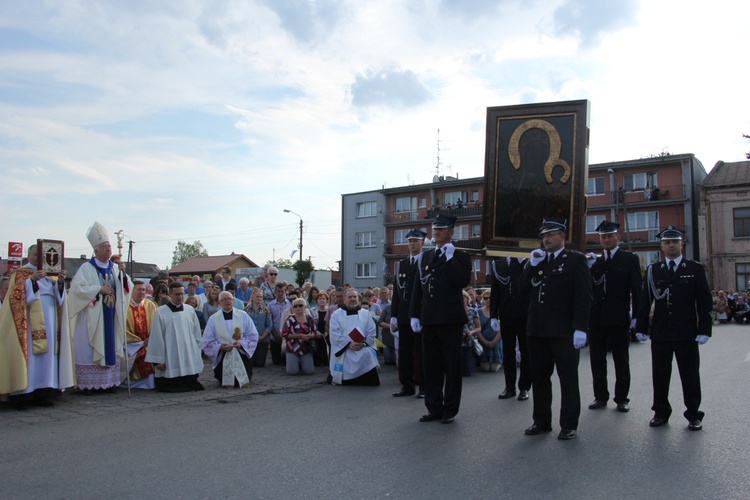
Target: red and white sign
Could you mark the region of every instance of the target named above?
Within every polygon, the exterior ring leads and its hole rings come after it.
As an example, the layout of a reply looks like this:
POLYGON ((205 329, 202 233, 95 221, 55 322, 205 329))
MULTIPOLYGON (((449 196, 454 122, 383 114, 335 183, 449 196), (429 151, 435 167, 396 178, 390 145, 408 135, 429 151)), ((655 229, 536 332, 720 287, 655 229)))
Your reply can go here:
POLYGON ((21 267, 21 261, 19 260, 8 260, 7 263, 7 273, 9 274, 15 270, 21 267))
POLYGON ((8 242, 8 259, 12 259, 16 258, 21 259, 23 258, 23 244, 19 242, 8 242))

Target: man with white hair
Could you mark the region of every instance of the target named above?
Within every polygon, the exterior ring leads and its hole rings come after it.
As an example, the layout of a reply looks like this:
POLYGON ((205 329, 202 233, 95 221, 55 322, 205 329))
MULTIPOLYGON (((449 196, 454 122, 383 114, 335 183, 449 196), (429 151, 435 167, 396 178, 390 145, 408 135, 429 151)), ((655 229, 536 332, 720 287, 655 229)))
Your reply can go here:
POLYGON ((219 303, 222 309, 208 319, 202 341, 202 351, 213 360, 214 376, 224 388, 238 387, 243 388, 250 387, 252 378, 252 357, 258 344, 258 333, 253 321, 247 313, 239 309, 233 307, 234 297, 230 292, 224 291, 219 294, 219 303))
POLYGON ((70 328, 74 333, 74 347, 76 371, 76 383, 82 394, 90 396, 92 390, 104 390, 111 393, 120 383, 119 359, 123 358, 125 334, 124 328, 126 308, 130 301, 132 282, 125 272, 125 264, 116 256, 112 256, 112 249, 106 229, 96 221, 88 231, 87 238, 94 250, 94 256, 81 266, 73 278, 68 294, 68 309, 70 321, 70 328))

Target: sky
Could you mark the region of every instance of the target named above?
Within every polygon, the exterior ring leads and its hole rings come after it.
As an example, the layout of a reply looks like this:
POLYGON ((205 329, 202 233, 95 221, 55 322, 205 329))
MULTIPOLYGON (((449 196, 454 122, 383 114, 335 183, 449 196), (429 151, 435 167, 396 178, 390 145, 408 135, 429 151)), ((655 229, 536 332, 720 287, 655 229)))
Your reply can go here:
POLYGON ((136 260, 169 267, 178 240, 201 242, 210 255, 241 253, 260 265, 275 258, 288 258, 299 242, 299 219, 303 219, 303 258, 311 258, 317 269, 335 268, 341 253, 341 194, 430 182, 436 172, 439 130, 440 174, 466 178, 484 175, 486 107, 584 99, 590 100, 590 163, 631 160, 661 154, 694 153, 708 171, 719 161, 742 161, 750 148, 750 102, 747 86, 750 3, 725 0, 702 2, 687 0, 379 0, 375 2, 348 0, 107 0, 0 0, 0 257, 6 258, 9 240, 30 244, 38 238, 65 240, 67 256, 91 255, 85 232, 97 220, 111 233, 122 230, 136 260))

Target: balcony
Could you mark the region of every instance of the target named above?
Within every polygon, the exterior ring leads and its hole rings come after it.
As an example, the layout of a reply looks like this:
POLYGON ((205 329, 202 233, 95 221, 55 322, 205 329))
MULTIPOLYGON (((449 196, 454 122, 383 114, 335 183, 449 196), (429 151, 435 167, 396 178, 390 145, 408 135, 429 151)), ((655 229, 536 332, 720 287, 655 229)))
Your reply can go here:
POLYGON ((483 214, 483 204, 479 203, 472 203, 460 207, 454 206, 456 205, 445 207, 433 207, 432 209, 428 210, 426 215, 427 219, 434 219, 439 214, 454 216, 461 218, 462 217, 473 217, 477 216, 481 217, 483 214))
POLYGON ((426 219, 427 213, 427 208, 420 208, 416 210, 396 212, 388 212, 384 213, 386 223, 406 223, 426 219))
MULTIPOLYGON (((619 194, 620 198, 619 202, 621 206, 624 203, 631 206, 669 204, 677 202, 683 202, 686 198, 686 191, 684 183, 676 185, 662 185, 652 188, 627 191, 620 189, 619 194)), ((614 207, 616 203, 616 193, 612 191, 606 191, 601 194, 588 194, 587 202, 589 207, 594 208, 614 207)))

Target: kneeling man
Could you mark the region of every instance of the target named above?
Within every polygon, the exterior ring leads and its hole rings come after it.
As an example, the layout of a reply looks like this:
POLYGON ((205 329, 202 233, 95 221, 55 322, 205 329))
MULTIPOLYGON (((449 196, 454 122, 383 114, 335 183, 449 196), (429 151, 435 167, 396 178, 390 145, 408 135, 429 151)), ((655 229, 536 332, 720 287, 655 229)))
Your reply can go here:
POLYGON ((330 338, 332 355, 330 361, 330 368, 334 384, 341 385, 380 385, 377 369, 379 365, 375 348, 376 328, 369 311, 361 309, 358 292, 352 288, 345 292, 345 303, 343 308, 337 310, 332 314, 330 322, 330 338))
POLYGON ((163 392, 185 392, 205 389, 197 378, 203 370, 203 362, 200 349, 201 339, 200 325, 196 313, 191 306, 183 304, 184 286, 179 282, 174 282, 169 285, 169 302, 157 309, 153 319, 147 354, 145 360, 155 364, 155 388, 163 392))
POLYGON ((213 359, 213 365, 215 377, 225 388, 239 387, 243 388, 250 387, 252 376, 252 358, 258 342, 258 333, 254 323, 247 313, 239 309, 233 307, 234 297, 229 291, 222 291, 219 296, 221 310, 211 316, 207 321, 202 343, 202 348, 206 355, 213 359))

